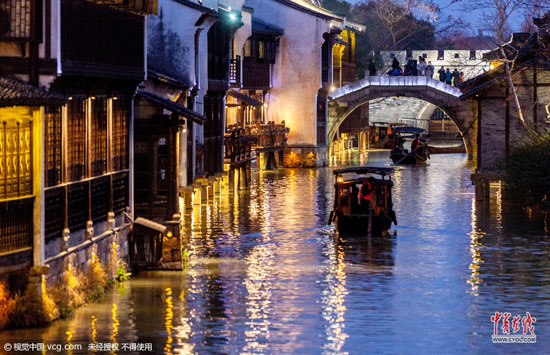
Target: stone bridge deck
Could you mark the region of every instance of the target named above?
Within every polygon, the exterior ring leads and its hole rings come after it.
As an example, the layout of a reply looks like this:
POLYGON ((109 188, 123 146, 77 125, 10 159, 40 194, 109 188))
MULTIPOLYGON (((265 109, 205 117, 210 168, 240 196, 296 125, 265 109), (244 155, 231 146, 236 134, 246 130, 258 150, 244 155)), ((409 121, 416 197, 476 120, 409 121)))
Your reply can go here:
POLYGON ((424 76, 374 76, 365 78, 341 87, 332 92, 328 95, 330 100, 337 100, 349 94, 353 93, 370 86, 375 87, 386 87, 390 86, 399 87, 421 87, 432 88, 440 92, 459 98, 463 93, 457 88, 440 81, 424 76))

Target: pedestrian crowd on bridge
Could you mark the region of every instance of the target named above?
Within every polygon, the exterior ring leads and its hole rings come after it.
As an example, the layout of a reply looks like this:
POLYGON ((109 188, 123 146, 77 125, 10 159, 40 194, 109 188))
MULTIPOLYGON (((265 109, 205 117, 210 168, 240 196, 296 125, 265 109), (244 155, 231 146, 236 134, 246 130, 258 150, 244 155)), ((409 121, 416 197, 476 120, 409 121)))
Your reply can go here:
MULTIPOLYGON (((398 60, 394 57, 392 61, 391 68, 387 73, 388 76, 426 76, 432 79, 435 72, 435 69, 430 60, 426 63, 425 58, 419 55, 418 60, 409 59, 403 71, 398 60)), ((438 72, 439 76, 439 80, 449 85, 457 86, 465 81, 464 74, 465 73, 457 71, 456 67, 452 73, 449 68, 445 69, 442 65, 438 72)), ((369 72, 370 76, 376 75, 376 70, 374 60, 373 58, 369 64, 369 72)))

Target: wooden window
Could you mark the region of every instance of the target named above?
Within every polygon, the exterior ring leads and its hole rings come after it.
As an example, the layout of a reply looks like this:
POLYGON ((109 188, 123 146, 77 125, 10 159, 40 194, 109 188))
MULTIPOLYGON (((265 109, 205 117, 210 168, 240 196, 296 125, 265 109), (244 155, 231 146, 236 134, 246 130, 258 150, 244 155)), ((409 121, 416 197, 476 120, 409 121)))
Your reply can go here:
POLYGON ((62 152, 62 132, 61 125, 62 119, 60 107, 46 107, 45 112, 45 155, 46 153, 45 162, 45 185, 48 187, 57 185, 61 182, 62 152))
POLYGON ((471 60, 475 60, 476 58, 476 50, 470 50, 470 54, 469 59, 471 60))
POLYGON ((244 57, 251 57, 251 41, 249 40, 246 41, 244 48, 244 57))
POLYGON ((0 23, 0 38, 13 39, 28 39, 31 35, 31 0, 0 0, 0 19, 2 20, 0 23))
POLYGON ((128 168, 128 108, 127 101, 119 99, 113 99, 112 108, 112 131, 112 167, 113 171, 123 170, 128 168))
POLYGON ((91 114, 90 118, 91 130, 91 151, 90 153, 91 157, 90 161, 91 165, 91 169, 90 176, 96 176, 104 174, 107 170, 107 100, 104 98, 91 99, 91 114))
POLYGON ((0 199, 18 197, 28 195, 32 195, 32 161, 32 121, 28 119, 22 121, 16 120, 3 121, 0 125, 0 199))
POLYGON ((263 41, 258 41, 258 58, 263 60, 264 58, 265 60, 265 42, 263 41))
POLYGON ((81 99, 72 99, 68 105, 67 130, 68 132, 67 137, 68 145, 67 154, 68 176, 68 181, 74 181, 81 180, 84 176, 86 140, 85 119, 85 101, 81 99))
POLYGON ((444 50, 438 50, 438 60, 444 60, 444 50))

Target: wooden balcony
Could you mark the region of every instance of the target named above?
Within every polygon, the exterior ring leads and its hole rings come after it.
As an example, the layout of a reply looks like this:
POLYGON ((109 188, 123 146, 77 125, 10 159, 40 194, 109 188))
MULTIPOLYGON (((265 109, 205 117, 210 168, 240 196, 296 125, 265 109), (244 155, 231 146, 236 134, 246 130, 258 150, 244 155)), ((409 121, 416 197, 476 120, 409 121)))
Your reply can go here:
POLYGON ((225 149, 225 156, 226 162, 236 166, 239 163, 246 162, 251 160, 251 154, 252 150, 259 152, 270 152, 283 150, 286 143, 289 130, 283 121, 281 124, 275 124, 273 121, 266 124, 254 124, 243 128, 239 126, 235 125, 227 127, 224 141, 225 149))
POLYGON ((270 88, 271 82, 271 78, 270 65, 268 62, 262 63, 258 62, 253 58, 245 58, 243 62, 243 89, 256 90, 266 90, 270 88))
POLYGON ((257 138, 254 148, 259 151, 280 150, 286 145, 287 137, 289 130, 285 125, 284 121, 280 124, 276 124, 272 120, 266 124, 256 124, 249 127, 250 131, 250 135, 257 138))
POLYGON ((45 190, 45 235, 47 241, 60 237, 64 228, 69 228, 72 232, 85 227, 87 221, 91 219, 95 224, 107 220, 108 211, 121 212, 128 204, 128 171, 121 171, 98 177, 52 187, 45 190))
POLYGON ((224 159, 225 163, 229 163, 233 167, 252 160, 251 152, 253 144, 255 144, 256 138, 250 135, 245 133, 245 129, 235 126, 228 126, 224 139, 225 152, 224 159))
POLYGON ((241 82, 241 61, 240 56, 236 56, 236 58, 230 60, 230 83, 232 86, 239 87, 241 82))
POLYGON ((129 79, 142 80, 144 76, 144 43, 143 39, 144 27, 144 18, 134 14, 115 10, 108 6, 98 6, 86 1, 75 0, 71 1, 63 1, 61 7, 61 52, 63 75, 88 75, 129 79))

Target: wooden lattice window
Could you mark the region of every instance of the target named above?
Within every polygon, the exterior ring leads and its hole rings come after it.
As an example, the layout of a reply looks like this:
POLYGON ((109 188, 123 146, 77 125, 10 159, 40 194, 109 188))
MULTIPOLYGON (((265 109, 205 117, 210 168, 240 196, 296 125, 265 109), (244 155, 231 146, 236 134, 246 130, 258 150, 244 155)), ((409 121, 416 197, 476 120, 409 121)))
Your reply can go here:
POLYGON ((45 112, 45 155, 46 153, 45 162, 45 183, 47 187, 58 185, 61 181, 62 155, 62 132, 61 123, 62 119, 60 107, 46 107, 45 112))
POLYGON ((127 101, 118 99, 116 100, 113 99, 112 110, 113 110, 112 117, 112 167, 113 171, 123 170, 128 168, 128 108, 127 101))
POLYGON ((33 166, 32 147, 32 122, 29 118, 25 120, 14 120, 4 121, 0 123, 0 199, 2 199, 32 195, 32 170, 33 166))
POLYGON ((31 0, 0 0, 0 38, 13 39, 26 39, 30 38, 31 30, 31 0))
POLYGON ((92 99, 91 112, 91 176, 96 176, 104 174, 107 170, 107 100, 104 98, 92 99))
POLYGON ((83 179, 85 172, 85 151, 86 147, 85 110, 85 101, 81 99, 74 99, 69 101, 67 122, 68 130, 67 138, 68 142, 67 156, 68 174, 68 181, 77 181, 83 179))

